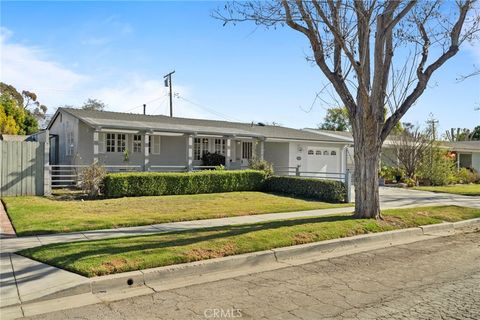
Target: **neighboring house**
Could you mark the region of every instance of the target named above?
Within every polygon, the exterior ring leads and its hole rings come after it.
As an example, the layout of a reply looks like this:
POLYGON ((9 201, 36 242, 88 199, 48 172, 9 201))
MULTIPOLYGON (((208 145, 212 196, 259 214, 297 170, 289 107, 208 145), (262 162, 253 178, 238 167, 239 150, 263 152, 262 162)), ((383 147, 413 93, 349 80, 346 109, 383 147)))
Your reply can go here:
MULTIPOLYGON (((480 141, 457 141, 453 142, 443 141, 439 141, 441 147, 450 151, 456 155, 457 167, 460 168, 472 168, 479 172, 480 172, 480 141)), ((382 147, 381 163, 385 165, 392 166, 399 164, 394 144, 390 138, 387 138, 382 147)), ((349 140, 353 146, 353 138, 351 133, 316 129, 304 129, 313 132, 317 132, 334 137, 342 137, 349 140)), ((353 155, 353 147, 348 149, 348 156, 353 155)), ((352 163, 352 168, 349 166, 350 170, 354 168, 352 163)))
POLYGON ((459 168, 463 167, 468 168, 472 168, 480 172, 480 141, 456 141, 454 142, 443 142, 442 144, 451 151, 455 152, 457 161, 457 167, 459 168))
POLYGON ((334 134, 327 132, 316 132, 269 125, 171 117, 159 115, 149 115, 64 108, 59 108, 46 128, 50 131, 51 164, 87 165, 97 161, 106 166, 135 166, 146 171, 168 171, 178 167, 191 168, 202 165, 202 156, 205 152, 218 153, 225 156, 227 169, 236 169, 247 167, 249 160, 255 157, 269 161, 278 169, 301 166, 303 172, 329 172, 336 173, 345 172, 352 162, 347 150, 352 145, 352 139, 341 134, 334 134))

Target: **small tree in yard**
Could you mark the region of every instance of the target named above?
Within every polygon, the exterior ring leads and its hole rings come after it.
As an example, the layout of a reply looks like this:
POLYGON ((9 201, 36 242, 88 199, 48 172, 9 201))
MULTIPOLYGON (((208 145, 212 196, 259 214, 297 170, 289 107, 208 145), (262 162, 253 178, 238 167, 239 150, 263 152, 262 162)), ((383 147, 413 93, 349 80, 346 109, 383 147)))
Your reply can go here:
POLYGON ((430 133, 421 131, 419 127, 411 126, 406 126, 403 132, 393 136, 391 138, 399 163, 404 170, 407 177, 415 180, 417 171, 425 157, 427 150, 430 149, 433 142, 430 133))
POLYGON ((369 0, 361 1, 345 0, 341 1, 325 0, 320 1, 282 0, 280 1, 230 2, 214 13, 214 17, 222 20, 224 24, 251 21, 258 25, 273 27, 286 25, 308 39, 311 49, 310 60, 314 62, 332 86, 341 102, 347 109, 354 139, 355 183, 355 217, 380 218, 378 179, 379 163, 382 144, 399 121, 424 92, 433 74, 458 52, 462 44, 468 40, 472 41, 477 34, 480 20, 474 6, 474 0, 441 1, 383 1, 369 0), (388 118, 383 112, 386 105, 390 110, 388 118))
POLYGON ((105 168, 97 163, 94 163, 82 171, 82 175, 81 184, 83 190, 91 197, 95 197, 99 195, 103 181, 106 175, 106 171, 105 168))

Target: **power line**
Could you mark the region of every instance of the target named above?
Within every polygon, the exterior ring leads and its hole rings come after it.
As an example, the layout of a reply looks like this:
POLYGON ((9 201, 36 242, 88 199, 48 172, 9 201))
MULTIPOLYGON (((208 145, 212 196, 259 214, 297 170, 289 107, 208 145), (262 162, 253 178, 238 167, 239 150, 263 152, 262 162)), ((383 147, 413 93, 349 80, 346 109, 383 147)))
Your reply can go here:
POLYGON ((166 93, 166 95, 162 97, 162 98, 158 103, 158 105, 151 114, 156 114, 162 106, 162 105, 165 101, 168 95, 166 93))
POLYGON ((144 107, 143 106, 143 104, 147 104, 147 105, 160 99, 164 98, 167 95, 163 95, 165 96, 158 97, 154 99, 149 101, 136 106, 132 108, 125 111, 123 111, 127 113, 132 111, 138 108, 144 107))
POLYGON ((200 108, 217 116, 225 120, 229 121, 233 120, 239 122, 243 122, 240 120, 235 118, 224 114, 217 111, 212 108, 207 107, 199 104, 190 100, 179 95, 177 95, 177 98, 181 99, 191 104, 200 108))

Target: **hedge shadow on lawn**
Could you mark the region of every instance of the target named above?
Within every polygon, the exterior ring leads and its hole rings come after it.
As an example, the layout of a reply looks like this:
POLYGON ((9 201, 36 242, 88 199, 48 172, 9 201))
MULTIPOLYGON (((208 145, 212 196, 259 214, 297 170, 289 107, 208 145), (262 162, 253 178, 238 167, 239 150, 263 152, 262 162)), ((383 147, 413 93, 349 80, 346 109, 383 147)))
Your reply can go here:
POLYGON ((49 244, 44 246, 26 249, 16 253, 31 258, 35 252, 51 249, 62 249, 63 246, 69 247, 77 245, 81 247, 90 245, 92 249, 86 250, 76 253, 60 256, 42 261, 58 267, 78 273, 79 271, 73 268, 68 268, 71 264, 86 257, 98 255, 126 253, 135 251, 183 246, 205 241, 209 241, 234 236, 244 235, 252 232, 261 231, 272 230, 285 227, 291 227, 306 224, 332 222, 339 222, 353 219, 351 215, 336 215, 311 218, 264 222, 254 224, 227 226, 229 227, 217 227, 201 229, 195 229, 171 232, 153 235, 149 235, 122 237, 121 240, 132 240, 133 245, 125 245, 126 241, 122 241, 122 246, 96 245, 100 243, 105 243, 118 240, 118 238, 98 240, 82 241, 66 243, 49 244), (156 237, 169 236, 175 236, 173 235, 186 236, 186 238, 160 242, 156 237), (151 238, 151 243, 145 244, 147 240, 143 240, 143 244, 135 244, 135 240, 140 238, 146 239, 151 238), (214 232, 213 234, 203 235, 206 232, 214 232), (222 230, 225 232, 217 232, 222 230))

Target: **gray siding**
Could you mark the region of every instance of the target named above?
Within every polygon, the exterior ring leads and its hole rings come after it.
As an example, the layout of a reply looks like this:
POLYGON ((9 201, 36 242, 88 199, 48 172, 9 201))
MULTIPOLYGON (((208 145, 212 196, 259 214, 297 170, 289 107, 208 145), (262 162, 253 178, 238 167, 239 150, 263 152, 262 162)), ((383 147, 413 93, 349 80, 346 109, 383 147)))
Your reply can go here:
POLYGON ((265 142, 264 149, 264 159, 269 162, 271 162, 274 166, 279 167, 285 167, 289 166, 289 142, 265 142))

